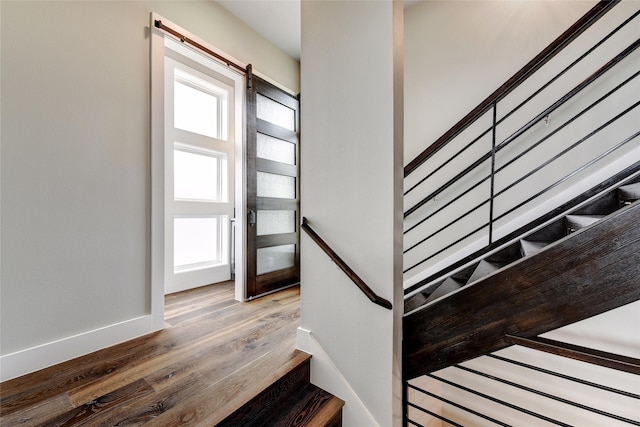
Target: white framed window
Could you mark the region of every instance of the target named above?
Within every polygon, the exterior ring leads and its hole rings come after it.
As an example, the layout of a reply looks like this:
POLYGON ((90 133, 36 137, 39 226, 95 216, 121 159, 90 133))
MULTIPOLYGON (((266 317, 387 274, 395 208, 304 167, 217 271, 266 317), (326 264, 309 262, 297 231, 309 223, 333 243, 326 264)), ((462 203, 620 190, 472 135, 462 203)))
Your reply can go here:
POLYGON ((233 217, 234 169, 228 165, 234 159, 234 134, 227 131, 234 126, 233 102, 235 89, 229 79, 218 74, 213 65, 201 64, 184 55, 178 50, 171 50, 165 57, 164 137, 165 155, 165 293, 170 293, 231 279, 229 219, 233 217))
POLYGON ((173 218, 174 243, 173 248, 173 270, 174 274, 193 272, 197 270, 206 269, 228 263, 228 243, 229 218, 225 215, 203 215, 199 216, 177 215, 173 218))
POLYGON ((178 142, 175 142, 173 154, 174 200, 179 201, 219 202, 224 203, 229 201, 229 194, 228 157, 227 153, 210 150, 178 142))
POLYGON ((182 69, 174 69, 174 83, 173 87, 174 97, 173 109, 174 113, 174 127, 213 138, 228 140, 228 105, 229 91, 218 86, 209 79, 203 79, 182 69))

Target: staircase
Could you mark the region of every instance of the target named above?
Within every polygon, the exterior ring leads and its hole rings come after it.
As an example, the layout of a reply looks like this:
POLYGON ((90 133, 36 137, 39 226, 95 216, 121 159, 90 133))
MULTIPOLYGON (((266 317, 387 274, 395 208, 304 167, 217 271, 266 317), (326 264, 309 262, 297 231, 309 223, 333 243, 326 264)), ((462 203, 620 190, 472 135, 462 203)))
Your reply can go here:
POLYGON ((408 296, 405 300, 405 314, 415 310, 475 282, 485 278, 523 258, 529 257, 539 252, 554 242, 592 225, 621 208, 629 205, 640 198, 640 177, 634 176, 615 188, 606 192, 595 199, 573 209, 560 218, 549 222, 525 235, 515 242, 489 253, 449 275, 408 296))
POLYGON ((640 248, 640 201, 636 201, 640 178, 640 172, 636 172, 619 185, 576 207, 557 219, 546 223, 515 241, 454 272, 441 282, 410 297, 406 302, 411 310, 404 317, 404 366, 406 379, 505 348, 513 344, 509 336, 530 338, 608 311, 640 299, 638 272, 640 248))
POLYGON ((535 418, 556 425, 617 425, 613 420, 640 426, 640 412, 626 410, 638 406, 637 377, 640 373, 640 359, 633 341, 636 306, 640 298, 640 102, 637 89, 640 75, 637 65, 639 7, 628 2, 602 1, 405 167, 405 187, 403 361, 405 425, 440 425, 438 419, 452 425, 534 425, 523 419, 535 418), (569 77, 575 66, 591 54, 596 65, 588 76, 569 77), (595 373, 607 368, 612 373, 588 380, 580 371, 583 362, 593 365, 595 373), (558 387, 547 375, 591 387, 587 390, 558 387), (592 398, 597 387, 632 401, 617 407, 620 397, 592 398), (620 4, 624 6, 606 18, 607 28, 594 24, 620 4), (544 76, 535 74, 546 65, 555 70, 544 76), (564 78, 563 90, 546 90, 564 78), (603 416, 604 423, 590 420, 589 416, 603 416), (548 120, 551 114, 557 117, 554 129, 548 120), (565 63, 553 64, 556 55, 565 63), (549 360, 536 354, 541 352, 550 355, 549 360), (584 419, 573 410, 585 411, 584 419))
POLYGON ((310 383, 310 362, 311 356, 296 350, 296 357, 286 373, 217 425, 221 427, 229 427, 242 426, 247 427, 270 426, 289 427, 302 426, 325 427, 337 427, 342 425, 342 409, 344 402, 338 398, 310 383))

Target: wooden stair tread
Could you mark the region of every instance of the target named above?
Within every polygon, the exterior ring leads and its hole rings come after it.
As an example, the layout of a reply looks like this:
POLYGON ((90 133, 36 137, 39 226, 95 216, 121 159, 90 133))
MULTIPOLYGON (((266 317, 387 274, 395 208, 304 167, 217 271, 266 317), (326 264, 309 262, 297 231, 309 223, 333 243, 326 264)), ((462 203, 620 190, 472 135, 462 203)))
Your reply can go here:
POLYGON ((261 381, 265 385, 260 392, 256 394, 216 425, 220 427, 242 426, 246 427, 267 425, 288 427, 299 426, 340 426, 342 418, 342 408, 344 402, 327 392, 310 383, 310 360, 311 356, 296 350, 299 354, 305 354, 305 358, 296 358, 296 363, 288 365, 288 371, 274 379, 273 375, 269 380, 261 381))
POLYGON ((272 384, 280 380, 293 370, 308 362, 311 356, 305 352, 287 349, 286 352, 276 351, 246 366, 239 372, 212 386, 212 393, 210 397, 211 406, 220 408, 207 422, 211 425, 217 425, 221 422, 257 397, 272 384))
POLYGON ((285 427, 304 426, 324 426, 331 425, 332 420, 339 414, 344 404, 342 400, 312 384, 307 384, 296 394, 294 399, 289 399, 286 405, 282 406, 267 419, 259 419, 255 425, 257 427, 264 425, 285 427))

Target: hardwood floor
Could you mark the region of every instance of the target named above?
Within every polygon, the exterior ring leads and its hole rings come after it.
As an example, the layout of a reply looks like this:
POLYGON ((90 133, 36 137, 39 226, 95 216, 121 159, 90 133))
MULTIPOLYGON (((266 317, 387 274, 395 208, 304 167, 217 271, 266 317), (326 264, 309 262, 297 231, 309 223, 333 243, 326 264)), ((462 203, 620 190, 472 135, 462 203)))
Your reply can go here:
POLYGON ((165 330, 130 341, 21 377, 0 384, 0 426, 73 426, 156 425, 160 426, 189 425, 213 426, 253 396, 265 385, 276 379, 282 370, 304 362, 309 356, 295 349, 296 330, 299 325, 299 289, 295 287, 246 303, 233 301, 233 282, 227 282, 166 296, 165 330))

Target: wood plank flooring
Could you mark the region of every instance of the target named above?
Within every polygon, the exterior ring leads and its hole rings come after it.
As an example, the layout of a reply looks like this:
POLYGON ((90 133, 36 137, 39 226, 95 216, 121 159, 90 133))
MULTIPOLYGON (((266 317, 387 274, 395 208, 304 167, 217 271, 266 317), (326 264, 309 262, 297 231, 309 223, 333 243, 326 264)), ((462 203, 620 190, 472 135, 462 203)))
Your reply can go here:
POLYGON ((254 396, 283 372, 304 362, 309 356, 295 349, 296 330, 299 325, 299 289, 295 287, 243 304, 233 300, 233 281, 218 284, 166 296, 164 330, 0 384, 0 426, 137 426, 141 425, 174 426, 194 425, 213 426, 254 396))

